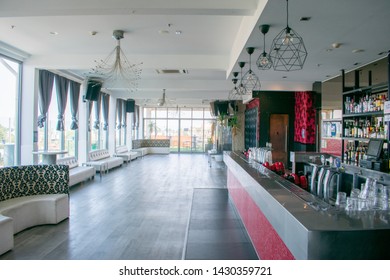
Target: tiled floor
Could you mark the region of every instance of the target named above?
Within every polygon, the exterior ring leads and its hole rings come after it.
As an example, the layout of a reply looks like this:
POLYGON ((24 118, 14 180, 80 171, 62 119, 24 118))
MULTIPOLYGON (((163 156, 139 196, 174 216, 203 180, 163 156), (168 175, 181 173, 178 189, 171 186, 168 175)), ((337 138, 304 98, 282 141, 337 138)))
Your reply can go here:
POLYGON ((216 189, 194 188, 192 206, 190 215, 186 247, 184 255, 184 259, 191 260, 249 260, 258 259, 256 253, 240 219, 232 203, 229 198, 227 189, 216 189))

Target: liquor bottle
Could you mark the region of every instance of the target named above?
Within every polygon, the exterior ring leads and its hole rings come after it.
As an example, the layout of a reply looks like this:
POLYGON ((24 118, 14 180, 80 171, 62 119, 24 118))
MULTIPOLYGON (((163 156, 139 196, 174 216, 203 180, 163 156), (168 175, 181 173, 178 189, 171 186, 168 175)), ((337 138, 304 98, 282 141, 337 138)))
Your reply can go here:
POLYGON ((356 148, 355 157, 355 164, 358 165, 359 163, 360 158, 360 154, 359 147, 356 148))
POLYGON ((344 163, 348 163, 348 152, 347 149, 344 153, 344 163))
POLYGON ((379 128, 379 133, 380 137, 378 138, 385 138, 384 127, 383 123, 384 122, 380 121, 379 128))

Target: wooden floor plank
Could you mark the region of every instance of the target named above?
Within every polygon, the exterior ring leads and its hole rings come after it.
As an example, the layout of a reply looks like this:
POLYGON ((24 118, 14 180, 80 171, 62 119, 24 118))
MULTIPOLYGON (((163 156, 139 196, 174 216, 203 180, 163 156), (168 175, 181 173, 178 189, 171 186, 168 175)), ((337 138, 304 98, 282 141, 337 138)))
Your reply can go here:
POLYGON ((207 156, 200 154, 171 154, 169 155, 149 155, 141 159, 136 159, 129 164, 113 170, 103 177, 101 182, 98 177, 93 180, 72 187, 70 193, 70 218, 57 225, 47 225, 34 227, 17 234, 15 238, 15 246, 13 250, 0 256, 0 259, 33 259, 37 260, 52 259, 86 259, 90 260, 99 259, 105 260, 112 259, 140 259, 144 260, 153 259, 181 259, 184 249, 193 192, 193 188, 226 188, 226 170, 222 164, 213 164, 212 168, 208 167, 207 156))

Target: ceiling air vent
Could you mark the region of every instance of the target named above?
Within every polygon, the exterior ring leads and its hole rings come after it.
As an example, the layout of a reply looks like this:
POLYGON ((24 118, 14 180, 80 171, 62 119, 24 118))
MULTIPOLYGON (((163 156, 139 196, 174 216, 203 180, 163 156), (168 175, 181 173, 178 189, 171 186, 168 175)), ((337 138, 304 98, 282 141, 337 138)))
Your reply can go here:
POLYGON ((156 69, 156 72, 159 74, 188 74, 188 70, 184 69, 178 70, 180 69, 156 69))

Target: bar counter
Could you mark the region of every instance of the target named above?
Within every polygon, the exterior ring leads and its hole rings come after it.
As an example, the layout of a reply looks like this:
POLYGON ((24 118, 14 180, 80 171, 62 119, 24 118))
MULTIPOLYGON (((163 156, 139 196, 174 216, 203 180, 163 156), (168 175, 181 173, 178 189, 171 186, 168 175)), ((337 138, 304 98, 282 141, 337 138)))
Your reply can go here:
POLYGON ((256 162, 249 162, 243 155, 233 152, 224 152, 224 161, 228 169, 227 176, 229 194, 238 211, 260 259, 329 259, 361 259, 390 259, 390 211, 360 211, 348 212, 335 208, 276 174, 256 162))

